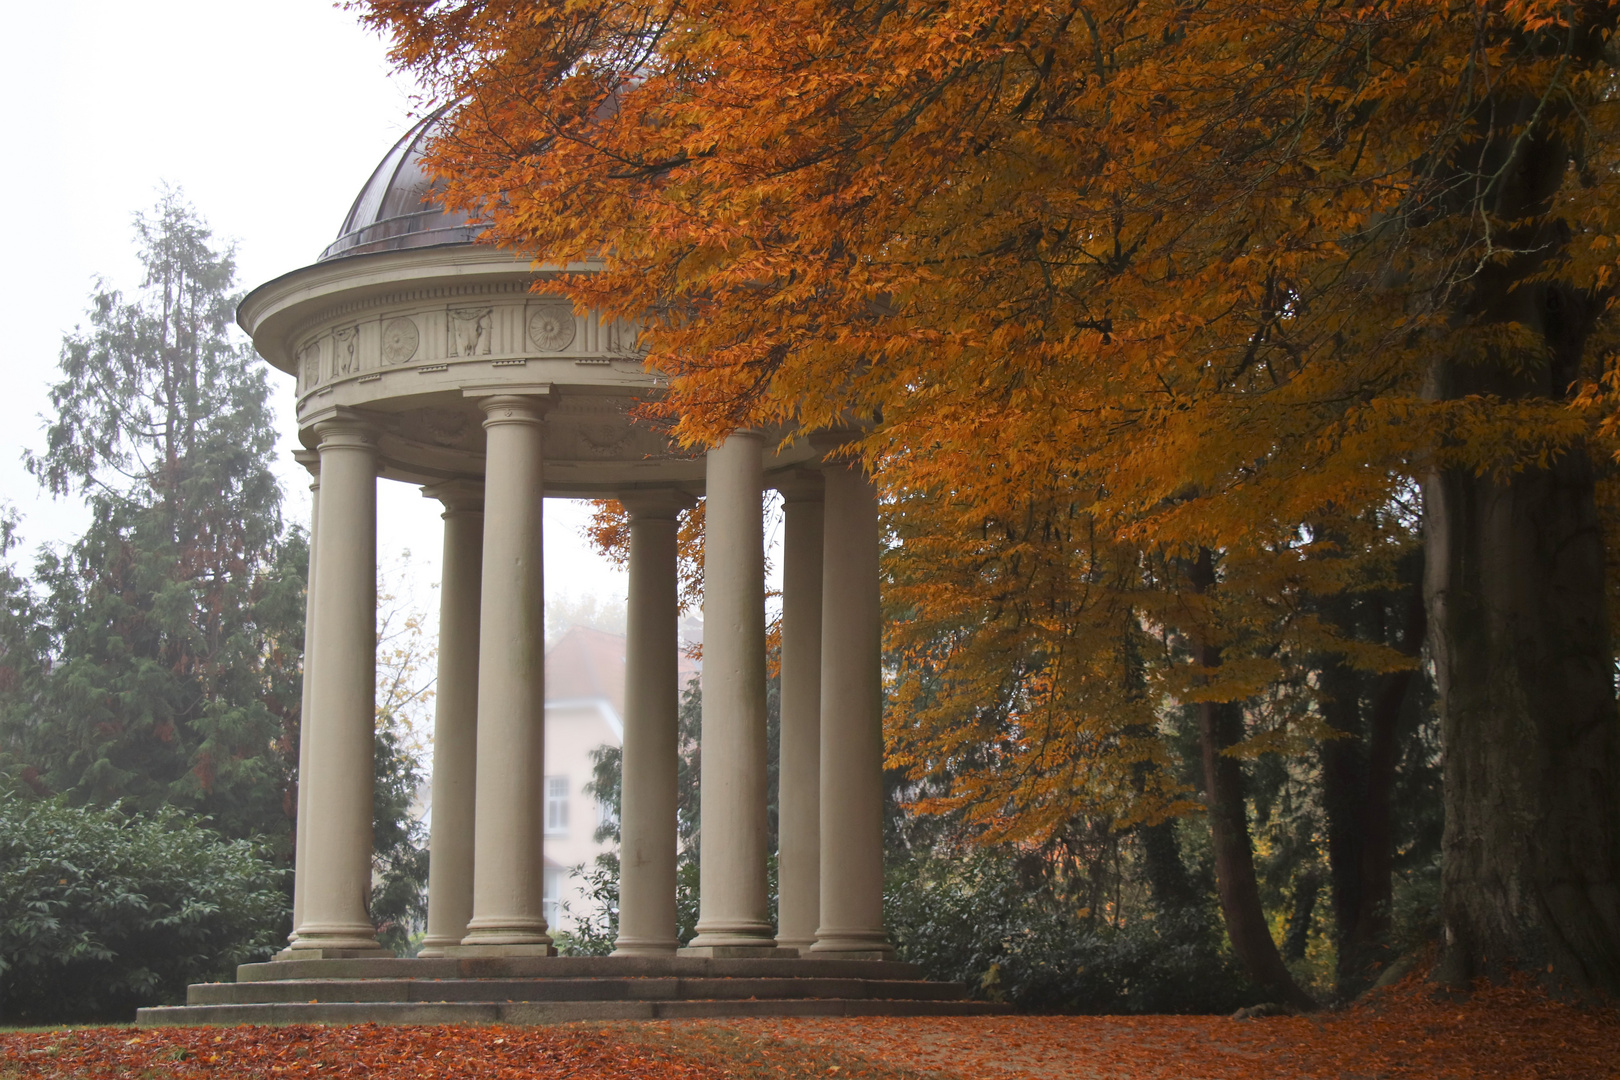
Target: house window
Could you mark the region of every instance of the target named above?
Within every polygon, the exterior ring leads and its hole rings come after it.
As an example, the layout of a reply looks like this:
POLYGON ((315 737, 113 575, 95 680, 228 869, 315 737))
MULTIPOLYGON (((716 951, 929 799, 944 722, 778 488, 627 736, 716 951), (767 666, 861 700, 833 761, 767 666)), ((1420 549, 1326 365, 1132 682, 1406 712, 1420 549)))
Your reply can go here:
POLYGON ((564 776, 546 777, 545 831, 552 834, 568 832, 568 810, 569 806, 568 779, 564 776))
POLYGON ((560 915, 560 897, 565 869, 548 867, 543 870, 543 915, 549 928, 553 930, 557 929, 560 915))

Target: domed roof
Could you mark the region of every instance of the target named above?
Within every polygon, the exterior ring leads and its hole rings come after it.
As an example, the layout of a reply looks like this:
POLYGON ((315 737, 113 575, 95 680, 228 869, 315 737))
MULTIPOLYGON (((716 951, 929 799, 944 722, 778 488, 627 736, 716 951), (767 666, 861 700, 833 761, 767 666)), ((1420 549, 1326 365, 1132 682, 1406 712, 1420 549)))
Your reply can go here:
POLYGON ((436 199, 444 187, 427 173, 421 164, 427 144, 447 109, 440 109, 415 124, 388 152, 354 201, 336 240, 325 248, 317 262, 355 255, 472 242, 483 228, 468 224, 466 213, 446 210, 436 199))

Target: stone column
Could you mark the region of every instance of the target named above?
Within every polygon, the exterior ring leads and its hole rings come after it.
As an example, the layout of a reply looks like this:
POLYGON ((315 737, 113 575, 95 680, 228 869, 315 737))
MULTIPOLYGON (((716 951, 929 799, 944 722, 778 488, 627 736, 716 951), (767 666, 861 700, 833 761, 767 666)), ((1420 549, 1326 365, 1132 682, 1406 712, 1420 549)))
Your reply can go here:
POLYGON ((822 633, 823 483, 818 473, 809 470, 796 472, 776 483, 784 498, 783 596, 782 601, 780 681, 781 718, 779 780, 778 945, 805 952, 813 945, 819 921, 819 874, 820 696, 822 633))
POLYGON ((629 582, 621 811, 619 930, 613 955, 666 955, 677 947, 676 927, 678 639, 677 514, 692 501, 672 490, 624 494, 619 498, 630 514, 629 582))
POLYGON ((483 487, 477 483, 451 482, 423 488, 424 496, 439 499, 445 507, 434 737, 427 929, 419 956, 443 957, 445 948, 461 944, 471 917, 476 769, 480 599, 484 525, 483 487))
POLYGON ((879 538, 876 493, 862 469, 838 463, 825 468, 821 700, 820 839, 820 921, 812 954, 881 959, 893 956, 882 922, 883 872, 882 829, 883 807, 879 563, 879 538))
POLYGON ((715 956, 778 955, 767 908, 767 802, 765 632, 763 585, 763 436, 744 429, 708 451, 706 467, 706 507, 702 755, 700 794, 702 810, 700 891, 700 915, 690 954, 715 956))
POLYGON ((311 475, 312 506, 309 533, 309 554, 306 581, 306 603, 299 731, 299 752, 295 839, 294 891, 291 941, 296 939, 298 926, 302 920, 303 895, 307 873, 305 865, 307 838, 310 750, 313 737, 311 718, 312 683, 311 668, 316 652, 314 637, 314 600, 317 588, 316 551, 319 526, 319 495, 320 485, 319 452, 301 449, 292 455, 311 475))
POLYGON ((452 951, 512 955, 553 954, 543 911, 542 828, 544 760, 544 605, 542 571, 543 440, 542 415, 550 403, 536 397, 504 395, 484 398, 486 444, 485 511, 478 681, 473 911, 462 946, 452 951))
POLYGON ((292 951, 380 951, 366 911, 371 885, 375 655, 376 493, 377 459, 373 430, 355 415, 340 411, 316 424, 320 454, 319 531, 316 550, 317 582, 313 606, 319 654, 311 670, 310 710, 313 732, 308 760, 303 905, 292 951))

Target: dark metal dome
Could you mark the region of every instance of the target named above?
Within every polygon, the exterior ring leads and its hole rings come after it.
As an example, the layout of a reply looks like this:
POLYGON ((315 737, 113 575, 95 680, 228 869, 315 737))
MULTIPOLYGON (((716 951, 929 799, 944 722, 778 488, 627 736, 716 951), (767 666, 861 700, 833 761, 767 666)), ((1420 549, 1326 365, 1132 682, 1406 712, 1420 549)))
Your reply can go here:
POLYGON ((392 147, 357 196, 336 239, 323 252, 317 262, 355 255, 472 242, 483 228, 469 224, 465 213, 446 210, 436 199, 443 186, 427 174, 421 163, 429 140, 446 110, 440 109, 417 123, 392 147))

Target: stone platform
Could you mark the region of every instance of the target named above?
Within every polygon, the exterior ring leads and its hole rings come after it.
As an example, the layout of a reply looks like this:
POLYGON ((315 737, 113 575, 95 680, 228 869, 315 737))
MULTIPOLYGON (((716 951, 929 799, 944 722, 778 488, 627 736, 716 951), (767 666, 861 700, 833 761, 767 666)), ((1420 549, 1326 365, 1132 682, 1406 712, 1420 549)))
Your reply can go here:
POLYGON ((396 1024, 538 1024, 593 1020, 701 1019, 722 1017, 983 1015, 1008 1012, 1006 1007, 967 999, 962 984, 925 981, 916 965, 894 961, 819 959, 742 959, 671 956, 667 957, 500 957, 441 959, 321 959, 280 961, 239 966, 236 982, 190 985, 186 1005, 139 1009, 138 1026, 391 1023, 396 1024))

